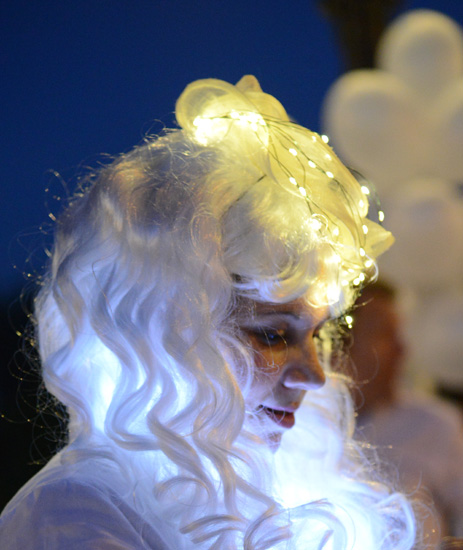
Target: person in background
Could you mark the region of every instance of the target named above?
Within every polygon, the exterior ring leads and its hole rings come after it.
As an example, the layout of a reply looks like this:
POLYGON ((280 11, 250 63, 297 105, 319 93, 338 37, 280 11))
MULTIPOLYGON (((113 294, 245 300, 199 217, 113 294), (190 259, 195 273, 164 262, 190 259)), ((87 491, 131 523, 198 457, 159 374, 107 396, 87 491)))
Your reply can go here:
POLYGON ((382 480, 354 441, 354 412, 344 377, 329 369, 338 330, 337 319, 351 306, 375 260, 392 242, 392 235, 368 217, 368 193, 338 159, 323 137, 291 122, 279 101, 262 91, 255 77, 245 76, 236 86, 214 79, 195 81, 184 90, 175 107, 179 128, 154 137, 90 175, 58 219, 50 261, 35 302, 35 331, 44 382, 50 393, 65 406, 69 416, 67 445, 7 504, 0 522, 1 550, 77 549, 224 550, 410 550, 416 541, 427 543, 426 532, 416 539, 417 525, 409 500, 382 480))
POLYGON ((405 390, 401 382, 406 356, 406 346, 395 288, 386 281, 379 280, 364 289, 353 310, 353 324, 349 350, 350 372, 356 383, 353 394, 358 415, 358 432, 366 441, 375 445, 380 460, 393 466, 393 471, 400 479, 400 484, 410 493, 427 493, 432 500, 440 518, 442 533, 461 536, 463 532, 463 424, 459 411, 439 398, 412 390, 405 390))

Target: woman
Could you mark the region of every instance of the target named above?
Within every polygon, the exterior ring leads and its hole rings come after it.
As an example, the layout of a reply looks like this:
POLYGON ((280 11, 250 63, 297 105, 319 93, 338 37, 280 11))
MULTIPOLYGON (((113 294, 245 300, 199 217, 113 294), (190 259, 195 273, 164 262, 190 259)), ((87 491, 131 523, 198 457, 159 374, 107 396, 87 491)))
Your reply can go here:
POLYGON ((189 85, 176 103, 179 128, 147 142, 105 167, 76 195, 58 221, 50 265, 34 307, 44 383, 69 412, 68 443, 3 511, 2 548, 181 549, 411 549, 415 535, 413 515, 405 498, 378 482, 352 440, 353 415, 344 380, 328 368, 336 337, 336 320, 352 304, 377 255, 391 245, 392 235, 367 218, 369 189, 361 187, 320 136, 292 123, 278 100, 262 92, 254 77, 246 76, 236 86, 217 80, 200 80, 189 85))

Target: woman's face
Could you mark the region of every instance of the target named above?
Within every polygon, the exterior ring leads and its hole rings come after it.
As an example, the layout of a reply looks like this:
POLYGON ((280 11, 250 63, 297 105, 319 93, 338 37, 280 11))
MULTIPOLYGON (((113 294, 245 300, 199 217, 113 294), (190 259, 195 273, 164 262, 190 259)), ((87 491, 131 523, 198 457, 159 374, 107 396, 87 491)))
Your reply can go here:
POLYGON ((325 373, 319 362, 316 339, 323 324, 327 319, 327 309, 323 307, 315 307, 307 303, 306 299, 301 298, 284 304, 261 303, 245 299, 239 308, 238 321, 240 328, 250 344, 254 355, 255 375, 246 405, 261 418, 265 434, 273 441, 278 442, 285 430, 292 428, 295 423, 295 414, 302 401, 307 390, 316 389, 325 384, 325 373))

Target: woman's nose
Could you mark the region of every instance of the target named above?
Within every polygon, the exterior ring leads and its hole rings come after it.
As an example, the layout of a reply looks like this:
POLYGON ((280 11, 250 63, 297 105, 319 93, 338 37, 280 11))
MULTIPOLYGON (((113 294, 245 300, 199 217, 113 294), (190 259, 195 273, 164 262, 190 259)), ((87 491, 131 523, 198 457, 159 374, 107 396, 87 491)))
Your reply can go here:
POLYGON ((285 387, 303 390, 311 390, 322 387, 326 381, 326 376, 323 368, 319 361, 315 343, 312 339, 309 345, 302 345, 297 348, 289 359, 283 378, 282 382, 285 387))

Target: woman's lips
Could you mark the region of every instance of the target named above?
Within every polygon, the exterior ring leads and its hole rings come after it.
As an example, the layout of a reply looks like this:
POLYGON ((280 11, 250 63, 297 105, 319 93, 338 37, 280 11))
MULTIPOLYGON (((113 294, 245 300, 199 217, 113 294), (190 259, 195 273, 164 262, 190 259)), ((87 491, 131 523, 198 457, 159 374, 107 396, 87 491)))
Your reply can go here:
POLYGON ((278 425, 286 429, 289 429, 293 427, 295 423, 295 417, 294 412, 292 412, 281 410, 272 409, 267 407, 263 407, 264 412, 266 413, 268 417, 272 420, 278 425))

